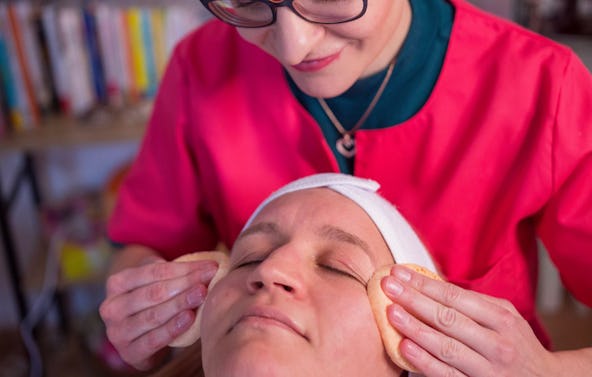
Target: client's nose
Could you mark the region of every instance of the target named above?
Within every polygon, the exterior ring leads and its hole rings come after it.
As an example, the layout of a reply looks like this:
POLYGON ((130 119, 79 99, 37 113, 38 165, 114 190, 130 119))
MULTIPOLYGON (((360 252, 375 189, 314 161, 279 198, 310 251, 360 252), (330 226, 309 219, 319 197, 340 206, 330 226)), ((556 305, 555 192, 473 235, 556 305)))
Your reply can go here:
POLYGON ((266 259, 259 263, 251 273, 247 281, 249 292, 253 294, 263 290, 272 292, 285 293, 297 295, 302 291, 302 272, 300 267, 300 263, 291 253, 287 248, 275 249, 266 259))

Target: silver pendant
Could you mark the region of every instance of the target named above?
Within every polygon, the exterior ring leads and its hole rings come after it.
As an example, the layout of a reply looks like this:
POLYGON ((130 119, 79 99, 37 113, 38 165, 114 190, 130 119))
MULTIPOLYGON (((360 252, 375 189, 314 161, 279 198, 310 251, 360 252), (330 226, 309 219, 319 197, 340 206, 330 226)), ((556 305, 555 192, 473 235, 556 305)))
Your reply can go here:
POLYGON ((336 148, 338 152, 342 155, 347 158, 351 158, 355 156, 356 152, 355 140, 349 135, 345 135, 345 136, 337 140, 336 144, 336 148))

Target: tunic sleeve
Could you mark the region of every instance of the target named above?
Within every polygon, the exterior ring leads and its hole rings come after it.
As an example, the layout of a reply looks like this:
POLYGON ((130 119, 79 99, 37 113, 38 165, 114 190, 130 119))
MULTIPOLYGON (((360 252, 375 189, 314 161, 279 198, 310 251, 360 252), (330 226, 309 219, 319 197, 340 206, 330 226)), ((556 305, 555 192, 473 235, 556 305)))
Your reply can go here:
POLYGON ((587 305, 592 306, 592 236, 592 76, 579 59, 574 54, 567 65, 555 112, 555 130, 550 148, 551 156, 549 163, 553 182, 553 196, 545 209, 539 225, 539 234, 559 272, 566 287, 576 298, 587 305))
POLYGON ((160 84, 147 130, 138 155, 128 175, 119 190, 117 203, 108 225, 108 236, 115 242, 125 244, 139 244, 159 250, 165 258, 171 259, 188 252, 212 249, 216 244, 216 237, 210 218, 203 205, 203 197, 199 182, 198 166, 187 133, 191 123, 188 98, 190 90, 187 72, 189 65, 183 59, 179 46, 173 53, 164 76, 160 84))

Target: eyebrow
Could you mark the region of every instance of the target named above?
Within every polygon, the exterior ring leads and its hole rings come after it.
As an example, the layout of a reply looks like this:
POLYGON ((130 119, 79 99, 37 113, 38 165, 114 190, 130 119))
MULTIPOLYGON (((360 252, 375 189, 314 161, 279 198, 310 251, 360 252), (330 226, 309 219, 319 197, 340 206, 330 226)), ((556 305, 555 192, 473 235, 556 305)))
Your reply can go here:
MULTIPOLYGON (((357 236, 338 227, 331 225, 323 225, 314 233, 323 238, 340 242, 347 243, 360 248, 369 256, 371 256, 369 244, 357 236)), ((277 235, 281 234, 280 228, 276 223, 270 222, 262 222, 253 225, 244 230, 237 239, 237 241, 245 237, 255 234, 261 233, 271 235, 277 235)))
POLYGON ((270 234, 271 235, 280 233, 279 227, 276 223, 268 222, 263 222, 252 225, 245 230, 238 236, 237 241, 245 237, 258 233, 270 234))
POLYGON ((366 242, 357 236, 342 229, 331 225, 323 225, 317 232, 318 235, 324 238, 337 241, 346 243, 351 244, 360 248, 368 255, 370 255, 370 248, 367 242, 366 242))

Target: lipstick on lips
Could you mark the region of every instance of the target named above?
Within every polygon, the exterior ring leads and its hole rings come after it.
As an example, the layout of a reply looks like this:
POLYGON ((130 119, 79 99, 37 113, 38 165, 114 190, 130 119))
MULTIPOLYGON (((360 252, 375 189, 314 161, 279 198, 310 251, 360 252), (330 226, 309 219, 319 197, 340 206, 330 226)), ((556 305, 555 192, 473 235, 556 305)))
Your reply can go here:
POLYGON ((298 64, 291 66, 295 69, 302 72, 315 72, 320 70, 324 68, 330 64, 338 58, 340 54, 336 52, 336 54, 331 55, 318 59, 314 59, 306 60, 298 64))

